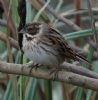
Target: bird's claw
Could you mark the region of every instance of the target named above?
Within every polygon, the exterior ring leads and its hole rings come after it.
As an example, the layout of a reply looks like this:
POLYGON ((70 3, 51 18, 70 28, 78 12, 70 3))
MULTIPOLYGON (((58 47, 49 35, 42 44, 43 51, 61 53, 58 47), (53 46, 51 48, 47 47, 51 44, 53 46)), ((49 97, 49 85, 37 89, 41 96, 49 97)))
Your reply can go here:
POLYGON ((53 80, 58 79, 58 72, 61 70, 57 68, 54 69, 53 69, 48 73, 51 75, 52 75, 53 80))
POLYGON ((38 70, 36 69, 40 68, 38 67, 42 65, 40 64, 36 64, 32 61, 31 61, 27 63, 26 62, 27 67, 30 67, 29 75, 30 73, 31 75, 32 69, 38 70))
POLYGON ((29 74, 31 74, 32 70, 33 69, 37 70, 39 67, 40 66, 42 65, 40 64, 33 64, 31 68, 30 69, 29 74))

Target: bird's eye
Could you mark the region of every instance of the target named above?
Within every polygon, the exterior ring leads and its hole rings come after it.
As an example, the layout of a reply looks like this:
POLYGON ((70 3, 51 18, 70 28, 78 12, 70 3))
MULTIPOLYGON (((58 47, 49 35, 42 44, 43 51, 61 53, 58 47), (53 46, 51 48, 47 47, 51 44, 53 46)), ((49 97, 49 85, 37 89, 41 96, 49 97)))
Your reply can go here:
POLYGON ((32 35, 36 35, 39 31, 38 29, 34 28, 33 29, 31 28, 28 29, 28 34, 32 35))
POLYGON ((29 28, 26 30, 31 31, 32 31, 32 28, 29 28))
POLYGON ((32 28, 27 28, 29 27, 25 28, 25 30, 28 34, 33 35, 33 31, 32 28))
POLYGON ((29 27, 25 28, 25 31, 28 32, 32 30, 32 28, 27 28, 29 27))
POLYGON ((37 35, 35 34, 39 33, 39 25, 33 24, 29 25, 27 25, 26 28, 26 32, 31 35, 37 35))

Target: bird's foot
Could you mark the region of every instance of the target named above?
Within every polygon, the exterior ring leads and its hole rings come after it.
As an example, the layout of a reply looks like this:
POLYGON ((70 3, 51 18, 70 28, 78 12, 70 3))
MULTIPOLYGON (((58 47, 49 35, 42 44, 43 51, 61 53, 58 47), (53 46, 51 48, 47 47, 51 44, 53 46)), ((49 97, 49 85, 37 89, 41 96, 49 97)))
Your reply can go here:
POLYGON ((58 72, 61 71, 59 68, 53 68, 55 69, 51 69, 49 73, 52 77, 54 79, 52 80, 58 79, 58 72))
POLYGON ((42 65, 40 64, 36 64, 32 61, 31 61, 25 65, 29 66, 27 67, 30 67, 30 69, 29 73, 30 75, 33 69, 37 70, 39 67, 40 66, 42 65))
POLYGON ((33 65, 30 69, 29 73, 30 75, 33 69, 37 70, 41 65, 42 64, 33 64, 33 65))

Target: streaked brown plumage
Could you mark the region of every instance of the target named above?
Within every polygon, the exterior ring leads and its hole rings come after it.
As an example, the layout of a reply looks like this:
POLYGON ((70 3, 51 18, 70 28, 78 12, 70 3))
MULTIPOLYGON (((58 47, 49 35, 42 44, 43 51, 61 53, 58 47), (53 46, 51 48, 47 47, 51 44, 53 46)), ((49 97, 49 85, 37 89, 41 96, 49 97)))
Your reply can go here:
POLYGON ((23 30, 19 33, 23 33, 23 36, 22 47, 21 47, 24 52, 24 53, 29 59, 34 61, 36 63, 47 65, 55 66, 57 67, 64 62, 65 58, 67 59, 68 58, 75 60, 81 61, 86 63, 89 64, 90 64, 84 57, 80 55, 70 48, 68 44, 66 42, 61 34, 56 30, 52 28, 45 24, 39 23, 34 23, 26 25, 24 29, 21 29, 23 30))

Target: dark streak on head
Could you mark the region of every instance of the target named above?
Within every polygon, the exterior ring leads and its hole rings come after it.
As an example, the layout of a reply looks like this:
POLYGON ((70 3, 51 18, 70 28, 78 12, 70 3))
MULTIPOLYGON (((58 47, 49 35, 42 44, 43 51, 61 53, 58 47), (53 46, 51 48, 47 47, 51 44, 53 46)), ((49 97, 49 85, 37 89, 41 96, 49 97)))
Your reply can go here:
POLYGON ((35 35, 39 32, 40 26, 39 28, 40 23, 37 23, 35 22, 31 24, 27 24, 25 27, 27 33, 31 35, 35 35))

